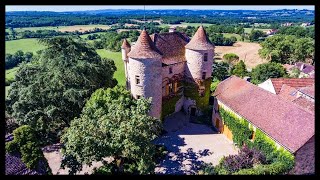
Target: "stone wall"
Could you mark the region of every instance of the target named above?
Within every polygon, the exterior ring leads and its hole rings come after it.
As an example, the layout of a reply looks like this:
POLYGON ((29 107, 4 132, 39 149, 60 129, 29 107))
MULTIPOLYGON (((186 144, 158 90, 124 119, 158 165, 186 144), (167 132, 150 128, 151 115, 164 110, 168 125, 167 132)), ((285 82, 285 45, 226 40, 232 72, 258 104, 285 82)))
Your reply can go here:
POLYGON ((186 49, 186 53, 187 65, 185 70, 186 76, 195 79, 202 79, 202 72, 206 72, 206 79, 210 77, 211 77, 212 68, 214 52, 213 50, 204 50, 206 51, 192 50, 186 49), (208 60, 206 61, 203 60, 203 57, 204 53, 208 53, 208 60))
POLYGON ((162 70, 162 64, 161 60, 151 59, 135 59, 129 58, 129 63, 130 69, 129 67, 128 73, 130 77, 131 91, 131 93, 136 99, 138 95, 142 96, 146 98, 152 97, 152 104, 151 108, 150 115, 157 118, 160 118, 161 113, 162 99, 162 95, 161 91, 162 87, 162 80, 161 76, 162 70), (140 76, 140 83, 138 86, 136 83, 136 75, 140 76))

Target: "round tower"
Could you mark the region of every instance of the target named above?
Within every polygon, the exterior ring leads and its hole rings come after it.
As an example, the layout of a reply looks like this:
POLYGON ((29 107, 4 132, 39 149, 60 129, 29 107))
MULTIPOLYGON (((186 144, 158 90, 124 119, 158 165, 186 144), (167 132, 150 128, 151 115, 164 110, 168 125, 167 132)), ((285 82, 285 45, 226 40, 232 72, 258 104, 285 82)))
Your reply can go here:
POLYGON ((122 56, 122 60, 124 61, 125 74, 126 80, 126 86, 127 90, 130 90, 130 82, 128 74, 129 63, 128 56, 127 56, 131 49, 131 47, 127 40, 125 38, 121 47, 122 56))
POLYGON ((158 118, 160 118, 161 113, 162 99, 162 64, 161 59, 162 57, 159 52, 154 45, 151 39, 146 30, 143 30, 140 35, 136 43, 128 54, 128 59, 130 63, 130 67, 128 71, 128 75, 130 80, 131 88, 131 93, 134 98, 138 99, 141 97, 147 98, 152 97, 152 103, 150 113, 151 116, 158 118))
POLYGON ((203 26, 200 26, 190 41, 185 47, 186 48, 185 53, 186 60, 187 60, 185 72, 185 79, 186 83, 185 92, 185 96, 193 99, 196 103, 197 108, 203 109, 209 104, 210 88, 211 80, 212 68, 214 53, 214 45, 210 41, 207 36, 203 26))

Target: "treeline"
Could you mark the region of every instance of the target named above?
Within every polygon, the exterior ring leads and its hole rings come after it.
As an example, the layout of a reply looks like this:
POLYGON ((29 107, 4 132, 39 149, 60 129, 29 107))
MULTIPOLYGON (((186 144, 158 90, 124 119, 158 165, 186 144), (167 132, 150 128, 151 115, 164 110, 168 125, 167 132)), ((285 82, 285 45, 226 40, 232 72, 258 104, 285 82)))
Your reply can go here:
POLYGON ((135 30, 133 31, 123 31, 119 33, 118 33, 115 31, 110 31, 100 35, 100 37, 98 37, 102 40, 95 40, 93 44, 94 48, 99 49, 106 49, 112 51, 119 51, 121 50, 121 46, 124 38, 126 38, 131 42, 136 42, 140 34, 139 31, 135 30))
POLYGON ((24 53, 24 52, 20 50, 18 51, 13 54, 9 54, 9 53, 5 55, 5 69, 10 69, 17 66, 19 63, 24 62, 22 61, 28 62, 32 59, 33 55, 33 53, 32 52, 28 52, 24 53))
POLYGON ((105 32, 109 30, 99 28, 95 28, 92 30, 82 32, 78 31, 70 32, 64 32, 53 30, 39 30, 33 31, 27 30, 19 32, 17 32, 12 28, 10 28, 11 34, 8 32, 7 31, 5 35, 5 39, 6 41, 11 40, 13 40, 29 38, 48 38, 57 36, 76 35, 81 35, 99 32, 105 32))
POLYGON ((294 35, 300 38, 305 38, 309 37, 314 39, 315 37, 315 31, 314 26, 312 27, 306 27, 306 28, 299 26, 290 26, 288 27, 281 27, 277 33, 279 34, 288 35, 294 35))
MULTIPOLYGON (((297 23, 306 22, 314 22, 314 14, 294 13, 290 14, 290 16, 272 16, 272 12, 250 12, 250 14, 238 11, 227 11, 223 16, 219 15, 221 12, 200 11, 195 15, 196 11, 192 11, 180 10, 174 10, 168 11, 162 10, 158 12, 162 15, 160 15, 155 12, 147 11, 147 19, 158 19, 161 17, 163 23, 172 24, 180 24, 181 22, 190 23, 208 23, 220 25, 225 24, 232 24, 247 23, 251 25, 255 23, 266 23, 270 24, 277 23, 293 22, 297 23), (248 18, 248 16, 253 16, 256 18, 248 18)), ((24 12, 19 13, 15 12, 10 13, 6 13, 6 17, 5 21, 6 27, 29 27, 52 26, 65 26, 76 25, 99 24, 104 24, 109 25, 119 23, 128 23, 137 24, 137 22, 131 20, 134 19, 143 20, 144 18, 143 11, 136 11, 120 13, 120 10, 117 14, 99 13, 101 14, 75 13, 77 12, 71 13, 37 12, 24 12)))

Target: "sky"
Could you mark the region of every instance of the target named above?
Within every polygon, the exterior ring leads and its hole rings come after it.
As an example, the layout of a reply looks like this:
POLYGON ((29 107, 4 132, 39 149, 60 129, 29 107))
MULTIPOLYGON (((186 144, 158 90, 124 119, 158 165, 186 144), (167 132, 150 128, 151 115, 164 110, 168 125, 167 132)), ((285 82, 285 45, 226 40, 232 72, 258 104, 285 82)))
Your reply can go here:
MULTIPOLYGON (((260 6, 254 5, 251 6, 247 5, 238 5, 234 6, 230 5, 228 6, 222 5, 208 6, 210 5, 202 6, 197 6, 193 5, 185 6, 187 5, 179 6, 181 5, 173 6, 165 6, 161 5, 157 6, 146 5, 145 9, 147 10, 160 9, 182 9, 205 10, 265 10, 288 9, 304 9, 313 10, 316 8, 312 5, 308 6, 304 5, 285 5, 287 6, 271 5, 260 6)), ((47 5, 43 6, 37 5, 39 6, 31 5, 7 5, 6 8, 6 12, 9 11, 54 11, 58 12, 71 11, 83 11, 88 10, 111 9, 142 9, 145 7, 142 5, 138 6, 134 5, 130 6, 127 5, 123 6, 117 6, 113 5, 105 6, 102 5, 98 6, 90 6, 86 5, 70 6, 65 5, 61 6, 52 5, 50 6, 47 5)))

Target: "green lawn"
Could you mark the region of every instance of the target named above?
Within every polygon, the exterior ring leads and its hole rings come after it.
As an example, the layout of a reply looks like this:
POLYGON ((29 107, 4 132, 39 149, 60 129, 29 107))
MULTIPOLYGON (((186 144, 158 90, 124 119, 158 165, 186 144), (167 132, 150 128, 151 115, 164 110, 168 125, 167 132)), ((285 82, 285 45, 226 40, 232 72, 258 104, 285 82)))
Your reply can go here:
POLYGON ((21 50, 24 52, 32 52, 34 53, 39 50, 44 49, 44 45, 39 44, 36 38, 31 38, 29 39, 22 39, 9 41, 5 41, 5 53, 9 53, 12 54, 19 50, 21 50))
POLYGON ((104 34, 106 32, 96 32, 98 33, 93 33, 82 35, 79 36, 84 39, 88 37, 89 35, 98 34, 104 34))
POLYGON ((229 33, 222 33, 225 38, 229 38, 233 36, 237 38, 237 41, 240 41, 241 40, 241 36, 239 34, 229 33))
POLYGON ((117 70, 114 75, 114 78, 117 79, 119 85, 125 85, 125 76, 124 67, 124 63, 121 56, 121 52, 114 52, 103 49, 98 49, 97 52, 103 59, 103 57, 108 58, 114 60, 115 64, 117 68, 117 70))
MULTIPOLYGON (((244 28, 246 34, 247 33, 251 33, 252 28, 244 28)), ((272 30, 270 29, 264 29, 254 28, 254 30, 259 30, 265 32, 269 30, 272 30)))

